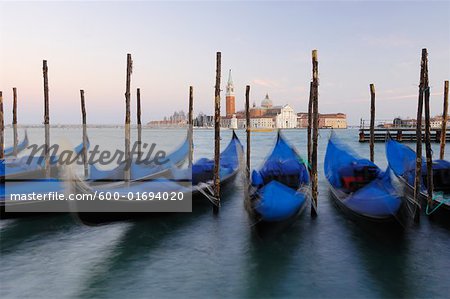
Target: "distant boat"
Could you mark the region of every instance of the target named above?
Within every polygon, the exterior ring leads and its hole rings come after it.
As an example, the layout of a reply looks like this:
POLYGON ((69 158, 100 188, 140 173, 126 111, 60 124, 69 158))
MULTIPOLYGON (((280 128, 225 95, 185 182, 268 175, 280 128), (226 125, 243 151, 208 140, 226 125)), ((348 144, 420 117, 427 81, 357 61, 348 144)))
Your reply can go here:
MULTIPOLYGON (((417 207, 420 203, 414 203, 414 192, 416 161, 416 152, 409 147, 393 140, 389 138, 386 143, 386 153, 389 165, 395 175, 403 185, 406 196, 411 207, 417 207)), ((450 162, 443 160, 433 160, 432 168, 433 172, 434 195, 431 206, 425 209, 429 214, 438 216, 445 220, 450 222, 450 162)), ((426 205, 427 201, 427 172, 426 159, 422 157, 422 172, 419 200, 426 205)))
POLYGON ((253 170, 251 177, 251 184, 249 188, 249 197, 245 205, 247 210, 255 225, 261 229, 267 229, 271 230, 291 224, 304 209, 309 195, 308 189, 310 181, 308 168, 305 162, 295 150, 285 139, 282 134, 278 131, 276 144, 271 153, 259 170, 253 170))
POLYGON ((389 167, 385 173, 375 164, 369 160, 360 157, 350 148, 341 142, 337 137, 333 131, 327 147, 324 166, 325 176, 329 183, 332 196, 338 207, 355 220, 363 220, 372 223, 398 223, 401 209, 403 203, 401 198, 396 193, 395 189, 391 183, 389 167))

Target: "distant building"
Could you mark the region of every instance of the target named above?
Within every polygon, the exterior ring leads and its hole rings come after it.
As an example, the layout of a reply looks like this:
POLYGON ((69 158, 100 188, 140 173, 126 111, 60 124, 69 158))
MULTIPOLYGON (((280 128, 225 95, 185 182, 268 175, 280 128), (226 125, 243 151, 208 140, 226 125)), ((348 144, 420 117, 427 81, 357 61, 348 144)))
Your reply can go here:
POLYGON ((417 124, 417 120, 415 119, 402 119, 399 117, 398 117, 393 120, 393 127, 400 127, 411 128, 416 127, 417 124))
POLYGON ((238 121, 235 114, 234 113, 231 119, 230 118, 230 123, 229 128, 232 129, 238 129, 238 121))
POLYGON ((235 113, 235 101, 234 86, 231 75, 231 70, 230 68, 228 80, 226 88, 226 117, 229 118, 233 117, 235 113))
POLYGON ((308 126, 308 113, 302 112, 298 113, 297 114, 297 128, 307 128, 308 126))
POLYGON ((347 127, 347 122, 346 115, 342 113, 338 113, 334 114, 319 114, 319 128, 325 128, 342 129, 346 129, 347 127))
POLYGON ((221 117, 221 127, 226 128, 232 128, 231 123, 232 125, 232 119, 237 117, 235 116, 237 115, 234 115, 230 117, 224 116, 221 117))
MULTIPOLYGON (((396 127, 396 128, 400 127, 405 128, 415 128, 417 125, 417 120, 408 118, 409 119, 402 119, 398 117, 393 120, 392 127, 396 127)), ((437 116, 430 118, 430 125, 431 129, 441 129, 442 127, 442 122, 443 118, 442 115, 437 115, 437 116)), ((422 126, 425 126, 425 118, 422 118, 422 126)), ((447 123, 447 128, 450 128, 450 122, 447 123)))
MULTIPOLYGON (((265 97, 261 102, 261 106, 257 106, 253 104, 249 111, 250 117, 250 124, 252 128, 261 128, 265 129, 280 128, 295 128, 297 125, 297 117, 292 107, 288 105, 278 106, 274 106, 267 93, 265 97)), ((228 115, 222 118, 221 123, 222 127, 233 128, 245 128, 245 111, 239 111, 231 115, 228 115)))
POLYGON ((296 128, 297 124, 297 117, 295 112, 293 108, 287 104, 277 109, 277 114, 275 117, 275 127, 278 128, 296 128))
POLYGON ((275 127, 274 117, 272 116, 261 116, 263 117, 258 117, 250 118, 250 126, 251 128, 262 129, 270 129, 275 127))
POLYGON ((251 107, 249 111, 251 119, 252 118, 254 118, 261 117, 268 114, 272 114, 275 112, 271 109, 275 109, 278 107, 273 107, 273 104, 268 95, 267 93, 265 97, 261 102, 261 106, 256 106, 255 102, 254 104, 253 102, 253 107, 251 107))
POLYGON ((161 120, 157 121, 151 121, 147 123, 147 126, 155 128, 174 128, 187 127, 187 122, 185 121, 180 122, 176 122, 168 120, 161 120))
MULTIPOLYGON (((348 125, 347 126, 347 122, 346 115, 342 113, 337 113, 333 114, 319 114, 319 128, 323 129, 325 128, 342 129, 346 129, 348 125)), ((297 113, 297 127, 300 128, 307 128, 308 126, 308 113, 302 112, 301 113, 297 113)))
MULTIPOLYGON (((174 112, 174 114, 168 117, 164 117, 163 120, 151 121, 147 123, 147 126, 157 128, 181 128, 188 127, 188 120, 186 114, 182 111, 174 112)), ((205 113, 200 112, 193 120, 193 127, 214 127, 214 116, 208 115, 203 114, 205 113)))
POLYGON ((164 117, 163 120, 151 121, 147 123, 148 126, 153 127, 165 127, 163 128, 170 127, 187 127, 187 117, 183 110, 178 112, 176 110, 172 115, 168 117, 164 117))
MULTIPOLYGON (((433 129, 440 129, 442 128, 442 124, 443 118, 441 114, 430 119, 430 127, 433 129)), ((447 128, 449 128, 450 126, 450 122, 447 122, 447 128)))
POLYGON ((194 127, 214 127, 214 116, 204 115, 206 114, 200 113, 199 114, 193 121, 194 123, 194 127))
MULTIPOLYGON (((267 93, 259 107, 253 102, 253 106, 249 108, 250 124, 251 128, 266 129, 271 129, 275 128, 279 129, 290 128, 306 128, 308 124, 308 113, 295 113, 294 109, 288 104, 280 106, 275 106, 267 93)), ((228 80, 226 87, 226 112, 225 116, 221 117, 221 127, 236 129, 245 128, 246 124, 246 113, 244 110, 236 111, 235 106, 235 98, 234 87, 230 69, 228 80)), ((347 128, 347 122, 346 115, 342 113, 334 114, 319 114, 319 128, 347 128)))

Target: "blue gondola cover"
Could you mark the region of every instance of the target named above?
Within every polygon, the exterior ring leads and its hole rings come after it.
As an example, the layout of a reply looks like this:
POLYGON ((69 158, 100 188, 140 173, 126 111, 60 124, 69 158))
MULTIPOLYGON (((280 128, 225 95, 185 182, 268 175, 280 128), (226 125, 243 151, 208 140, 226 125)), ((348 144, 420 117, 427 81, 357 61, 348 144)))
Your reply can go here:
POLYGON ((349 209, 355 213, 368 217, 375 218, 387 217, 396 215, 399 211, 402 202, 391 182, 389 169, 385 172, 381 171, 376 165, 369 160, 362 158, 346 145, 339 140, 333 131, 329 140, 326 153, 324 165, 325 176, 333 189, 340 190, 346 197, 338 199, 349 209), (344 185, 345 181, 342 179, 346 175, 350 175, 362 169, 369 172, 364 174, 363 184, 357 190, 349 190, 344 185))
POLYGON ((252 186, 257 188, 251 196, 253 202, 252 206, 262 221, 267 222, 274 222, 283 221, 298 213, 304 205, 306 201, 306 196, 300 190, 301 187, 309 184, 309 173, 306 164, 294 149, 289 145, 279 131, 276 144, 273 150, 260 169, 252 171, 252 186))
POLYGON ((262 187, 259 191, 259 195, 263 200, 258 201, 255 208, 258 213, 262 216, 265 221, 279 221, 287 219, 294 215, 305 202, 305 198, 304 194, 299 193, 287 186, 274 180, 262 187))

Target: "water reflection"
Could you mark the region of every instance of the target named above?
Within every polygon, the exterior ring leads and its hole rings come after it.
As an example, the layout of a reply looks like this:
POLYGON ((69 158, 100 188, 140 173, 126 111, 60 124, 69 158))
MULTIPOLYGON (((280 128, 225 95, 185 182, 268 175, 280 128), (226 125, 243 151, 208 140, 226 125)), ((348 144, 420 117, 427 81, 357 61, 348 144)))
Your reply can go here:
POLYGON ((75 224, 69 215, 58 214, 54 213, 48 213, 50 214, 32 216, 21 219, 8 219, 6 225, 2 225, 0 232, 0 253, 3 259, 8 253, 12 252, 23 244, 29 243, 33 241, 45 238, 49 238, 52 234, 59 233, 63 231, 69 231, 75 224))
POLYGON ((410 276, 410 271, 413 271, 409 267, 409 257, 412 253, 410 252, 408 239, 405 232, 392 231, 388 230, 380 230, 374 233, 374 231, 368 232, 360 227, 354 226, 351 228, 352 240, 354 247, 353 251, 358 255, 361 263, 361 268, 366 271, 368 278, 372 281, 369 285, 373 286, 375 292, 382 298, 409 298, 415 295, 415 286, 413 281, 410 276))
POLYGON ((139 276, 144 271, 148 270, 152 263, 159 262, 154 258, 154 254, 158 255, 158 251, 164 246, 166 240, 176 235, 182 235, 188 231, 195 222, 204 217, 212 218, 212 207, 208 204, 196 206, 191 213, 156 213, 149 219, 141 219, 137 221, 130 222, 130 226, 110 251, 110 255, 102 258, 98 263, 93 265, 90 270, 90 274, 82 285, 84 286, 79 293, 79 297, 90 297, 95 298, 107 294, 114 293, 114 290, 119 291, 121 286, 124 281, 132 282, 135 278, 140 281, 139 276))
POLYGON ((287 289, 285 284, 291 270, 293 259, 298 259, 300 250, 299 246, 301 242, 305 242, 303 236, 305 228, 302 224, 304 214, 297 222, 279 235, 261 235, 261 233, 254 230, 249 232, 248 249, 248 256, 246 264, 246 297, 255 298, 280 297, 285 297, 287 289), (292 239, 292 235, 298 236, 292 239))

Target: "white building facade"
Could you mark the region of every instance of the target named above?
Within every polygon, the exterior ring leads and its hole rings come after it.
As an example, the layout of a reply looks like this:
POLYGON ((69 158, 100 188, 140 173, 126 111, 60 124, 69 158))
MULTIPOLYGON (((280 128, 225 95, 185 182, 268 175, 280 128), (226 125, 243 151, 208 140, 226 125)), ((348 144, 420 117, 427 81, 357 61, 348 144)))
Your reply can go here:
POLYGON ((284 106, 280 108, 280 113, 277 114, 275 118, 275 124, 276 128, 282 129, 287 128, 296 128, 297 124, 297 115, 294 110, 293 108, 288 105, 284 105, 284 106))
POLYGON ((238 119, 237 119, 235 114, 234 113, 231 119, 230 118, 230 123, 229 128, 232 129, 238 129, 238 119))

